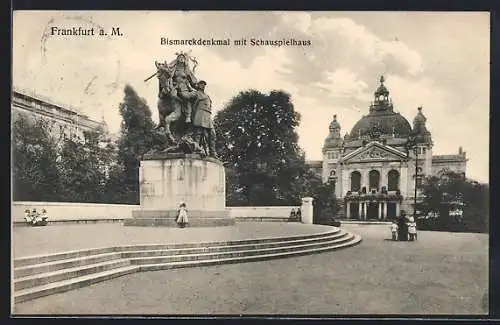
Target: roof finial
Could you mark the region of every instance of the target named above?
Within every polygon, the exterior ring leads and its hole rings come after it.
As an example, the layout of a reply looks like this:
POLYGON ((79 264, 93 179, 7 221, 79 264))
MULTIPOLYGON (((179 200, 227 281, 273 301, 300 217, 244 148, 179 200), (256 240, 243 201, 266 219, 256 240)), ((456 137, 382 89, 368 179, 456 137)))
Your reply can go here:
POLYGON ((422 111, 422 105, 421 105, 417 108, 419 110, 417 111, 422 111))
POLYGON ((385 79, 383 75, 382 74, 380 78, 380 82, 382 85, 385 81, 385 79))
POLYGON ((333 120, 336 120, 337 116, 335 113, 333 116, 333 120))

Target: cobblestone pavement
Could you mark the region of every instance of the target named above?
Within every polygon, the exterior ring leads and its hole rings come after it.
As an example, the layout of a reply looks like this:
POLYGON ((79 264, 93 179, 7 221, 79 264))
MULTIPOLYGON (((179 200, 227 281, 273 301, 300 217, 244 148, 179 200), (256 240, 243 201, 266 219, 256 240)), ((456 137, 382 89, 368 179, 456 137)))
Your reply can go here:
POLYGON ((459 234, 421 231, 417 242, 393 242, 388 239, 390 235, 388 225, 349 225, 348 229, 362 236, 364 240, 359 246, 326 253, 267 261, 140 273, 122 277, 80 289, 41 298, 16 305, 14 310, 16 314, 127 314, 212 314, 252 315, 259 314, 318 314, 327 315, 350 314, 486 314, 488 310, 488 236, 483 234, 459 234))
POLYGON ((147 227, 126 227, 119 223, 109 224, 56 225, 44 227, 14 227, 13 232, 13 256, 19 257, 91 248, 122 245, 170 243, 223 241, 282 236, 289 236, 319 233, 329 231, 332 227, 313 225, 306 225, 298 223, 256 223, 246 222, 226 227, 195 228, 147 227))

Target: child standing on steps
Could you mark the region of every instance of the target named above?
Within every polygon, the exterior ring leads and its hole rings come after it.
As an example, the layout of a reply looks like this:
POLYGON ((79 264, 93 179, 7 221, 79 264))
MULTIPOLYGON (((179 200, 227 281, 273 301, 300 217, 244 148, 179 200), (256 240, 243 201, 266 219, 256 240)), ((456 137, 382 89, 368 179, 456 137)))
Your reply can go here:
POLYGON ((179 206, 178 212, 177 223, 181 228, 183 228, 189 223, 188 218, 186 204, 183 202, 181 202, 179 206))

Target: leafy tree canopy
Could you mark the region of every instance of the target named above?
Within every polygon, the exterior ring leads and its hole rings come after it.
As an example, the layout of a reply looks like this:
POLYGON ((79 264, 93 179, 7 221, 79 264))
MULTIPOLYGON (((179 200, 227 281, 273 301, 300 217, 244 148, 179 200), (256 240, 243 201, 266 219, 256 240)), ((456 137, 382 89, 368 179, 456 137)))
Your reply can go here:
POLYGON ((459 221, 465 229, 487 231, 489 214, 489 186, 466 178, 461 174, 451 172, 447 172, 440 176, 431 176, 426 178, 423 184, 423 189, 424 198, 420 208, 425 214, 432 212, 439 214, 439 227, 445 229, 456 223, 455 217, 451 217, 447 214, 450 205, 454 202, 463 202, 463 216, 459 221))
POLYGON ((24 114, 15 114, 13 118, 11 143, 12 153, 12 166, 13 200, 32 201, 52 201, 56 199, 61 191, 60 184, 60 175, 55 162, 58 156, 57 141, 51 134, 53 124, 49 121, 42 119, 30 118, 24 114))
POLYGON ((221 110, 217 113, 214 120, 217 136, 217 151, 227 167, 228 179, 227 193, 228 205, 279 205, 300 204, 300 198, 304 190, 304 179, 307 169, 304 159, 304 154, 298 144, 298 137, 296 129, 300 121, 300 115, 295 110, 289 94, 283 91, 273 90, 268 95, 255 90, 248 90, 238 94, 221 110))

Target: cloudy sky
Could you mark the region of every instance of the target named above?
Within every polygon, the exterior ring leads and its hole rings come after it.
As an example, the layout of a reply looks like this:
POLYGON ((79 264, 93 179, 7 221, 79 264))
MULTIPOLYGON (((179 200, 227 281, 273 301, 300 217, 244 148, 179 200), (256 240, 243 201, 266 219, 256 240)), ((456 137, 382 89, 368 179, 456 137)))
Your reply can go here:
POLYGON ((104 117, 112 132, 119 131, 118 105, 123 98, 123 86, 128 82, 147 101, 157 120, 156 107, 157 83, 155 78, 145 84, 144 79, 153 73, 155 60, 172 60, 176 51, 190 51, 199 63, 195 74, 208 82, 207 91, 212 98, 215 110, 222 108, 229 99, 240 91, 252 88, 267 92, 272 89, 281 89, 291 93, 295 107, 303 115, 299 130, 300 144, 309 159, 321 159, 321 149, 333 115, 337 114, 344 135, 366 113, 381 74, 385 76, 396 109, 411 122, 421 104, 434 140, 433 154, 454 154, 462 144, 469 157, 468 175, 480 181, 489 181, 489 13, 348 12, 49 12, 14 12, 13 33, 13 86, 33 91, 56 101, 78 107, 86 114, 97 119, 104 117), (311 40, 311 47, 241 47, 167 46, 159 44, 161 36, 172 39, 201 38, 237 39, 246 38, 311 40), (109 29, 119 27, 123 37, 79 37, 50 35, 51 27, 67 28, 76 27, 109 29))

